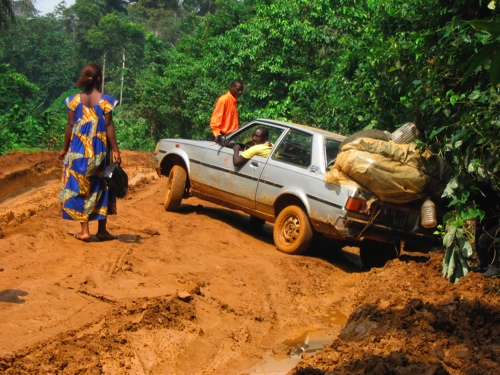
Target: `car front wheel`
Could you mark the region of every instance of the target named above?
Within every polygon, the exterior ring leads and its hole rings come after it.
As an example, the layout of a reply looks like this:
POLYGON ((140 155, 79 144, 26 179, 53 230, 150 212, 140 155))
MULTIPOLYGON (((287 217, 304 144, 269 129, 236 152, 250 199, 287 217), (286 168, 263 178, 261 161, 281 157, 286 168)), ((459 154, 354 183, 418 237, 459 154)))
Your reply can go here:
POLYGON ((171 170, 168 177, 167 188, 164 201, 164 207, 166 211, 174 211, 179 209, 185 190, 187 175, 185 169, 178 165, 175 165, 171 170))
POLYGON ((311 242, 313 235, 312 227, 306 214, 301 207, 291 205, 282 210, 278 216, 274 226, 273 235, 274 243, 279 251, 289 254, 297 254, 305 252, 308 248, 311 242))

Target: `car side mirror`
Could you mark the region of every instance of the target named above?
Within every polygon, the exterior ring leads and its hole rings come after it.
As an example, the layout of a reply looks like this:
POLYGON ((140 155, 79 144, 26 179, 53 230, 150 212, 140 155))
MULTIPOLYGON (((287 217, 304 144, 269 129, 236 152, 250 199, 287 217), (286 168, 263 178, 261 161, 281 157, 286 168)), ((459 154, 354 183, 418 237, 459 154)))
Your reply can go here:
POLYGON ((227 141, 225 136, 223 135, 218 135, 215 140, 215 142, 221 146, 226 146, 227 141))
POLYGON ((230 140, 224 135, 220 135, 219 140, 219 144, 224 147, 228 147, 228 145, 230 142, 230 140))

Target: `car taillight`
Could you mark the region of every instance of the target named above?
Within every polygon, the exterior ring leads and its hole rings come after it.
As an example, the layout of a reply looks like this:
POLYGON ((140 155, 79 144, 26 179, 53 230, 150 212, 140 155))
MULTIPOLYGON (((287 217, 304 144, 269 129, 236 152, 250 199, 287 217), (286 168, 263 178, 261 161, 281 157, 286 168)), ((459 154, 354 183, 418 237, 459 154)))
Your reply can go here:
POLYGON ((358 199, 360 198, 349 197, 345 206, 346 210, 355 212, 367 215, 369 214, 368 209, 367 202, 366 200, 358 199))

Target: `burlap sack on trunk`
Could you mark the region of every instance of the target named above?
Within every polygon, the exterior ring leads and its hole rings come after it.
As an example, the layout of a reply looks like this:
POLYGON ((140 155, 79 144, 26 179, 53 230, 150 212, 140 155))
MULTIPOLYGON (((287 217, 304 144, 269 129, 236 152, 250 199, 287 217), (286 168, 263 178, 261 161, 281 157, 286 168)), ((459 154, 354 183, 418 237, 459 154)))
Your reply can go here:
MULTIPOLYGON (((452 170, 441 158, 428 152, 422 153, 417 149, 415 144, 398 144, 393 142, 368 138, 360 138, 343 146, 332 169, 342 172, 363 187, 379 197, 383 201, 398 203, 406 203, 433 194, 441 194, 452 175, 452 170)), ((332 171, 325 176, 325 182, 336 182, 336 175, 332 171)))

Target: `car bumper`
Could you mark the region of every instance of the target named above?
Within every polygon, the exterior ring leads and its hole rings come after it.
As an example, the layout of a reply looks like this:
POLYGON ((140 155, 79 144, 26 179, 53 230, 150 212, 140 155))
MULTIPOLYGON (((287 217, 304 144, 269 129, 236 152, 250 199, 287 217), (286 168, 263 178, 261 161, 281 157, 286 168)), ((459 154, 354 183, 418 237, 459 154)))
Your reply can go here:
POLYGON ((369 223, 365 221, 353 218, 346 218, 344 224, 346 227, 359 233, 360 238, 367 238, 383 242, 391 242, 395 240, 416 242, 425 241, 433 241, 437 239, 437 237, 431 233, 415 232, 407 232, 409 231, 374 223, 369 223))

